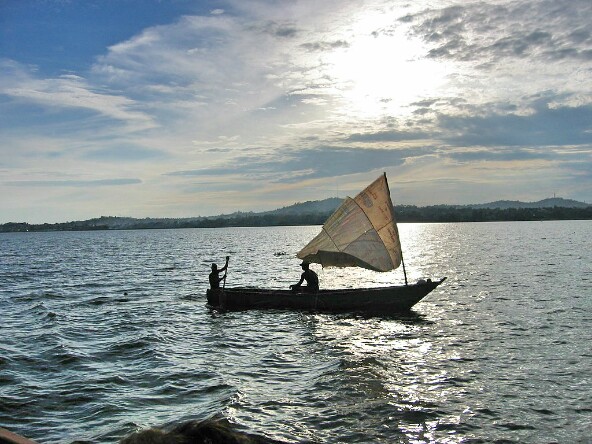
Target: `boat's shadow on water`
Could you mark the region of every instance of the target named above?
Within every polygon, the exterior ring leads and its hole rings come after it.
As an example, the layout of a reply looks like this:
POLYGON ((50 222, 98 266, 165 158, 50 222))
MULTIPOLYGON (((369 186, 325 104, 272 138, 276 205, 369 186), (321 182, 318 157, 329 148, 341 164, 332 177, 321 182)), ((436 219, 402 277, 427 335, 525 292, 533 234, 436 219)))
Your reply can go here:
MULTIPOLYGON (((424 314, 411 310, 404 312, 387 314, 369 311, 359 312, 351 311, 353 312, 328 312, 316 310, 273 309, 256 309, 256 311, 265 314, 277 314, 296 313, 306 315, 316 315, 329 316, 334 319, 365 320, 373 320, 371 319, 390 321, 397 321, 404 324, 417 325, 429 325, 435 323, 424 314)), ((252 313, 255 309, 240 309, 226 310, 219 307, 213 307, 206 304, 212 318, 217 318, 226 314, 252 313)))
POLYGON ((361 313, 357 312, 347 313, 341 313, 333 314, 334 317, 338 318, 342 317, 344 318, 364 320, 372 320, 397 321, 406 324, 433 324, 433 321, 429 319, 423 314, 422 314, 412 310, 406 312, 385 314, 381 313, 365 312, 361 313))

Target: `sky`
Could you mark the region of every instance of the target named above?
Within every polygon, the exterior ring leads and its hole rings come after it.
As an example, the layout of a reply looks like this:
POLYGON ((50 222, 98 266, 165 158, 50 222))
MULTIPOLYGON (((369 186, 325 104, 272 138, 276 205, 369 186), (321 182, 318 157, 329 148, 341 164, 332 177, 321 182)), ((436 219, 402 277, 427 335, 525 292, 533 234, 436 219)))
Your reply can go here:
POLYGON ((592 2, 588 0, 243 0, 0 0, 0 222, 55 223, 104 216, 157 217, 191 217, 274 209, 300 202, 353 195, 386 171, 394 203, 419 205, 483 203, 501 199, 535 201, 555 195, 592 203, 592 2))

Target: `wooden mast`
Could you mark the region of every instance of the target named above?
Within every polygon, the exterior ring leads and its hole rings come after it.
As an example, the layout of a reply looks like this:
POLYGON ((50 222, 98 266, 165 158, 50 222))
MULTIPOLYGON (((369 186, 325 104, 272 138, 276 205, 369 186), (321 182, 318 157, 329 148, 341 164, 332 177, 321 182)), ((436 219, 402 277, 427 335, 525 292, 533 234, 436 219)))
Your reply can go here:
MULTIPOLYGON (((403 268, 405 283, 406 286, 408 286, 408 282, 406 272, 406 270, 403 257, 402 246, 401 247, 400 255, 401 259, 401 263, 403 268)), ((390 189, 386 175, 386 172, 383 172, 384 177, 387 188, 389 200, 390 200, 390 203, 393 208, 393 217, 394 215, 394 206, 392 202, 392 200, 390 196, 390 189)), ((394 222, 396 227, 396 219, 394 222)), ((400 235, 399 237, 399 245, 400 243, 400 235)), ((398 234, 398 227, 397 229, 397 236, 398 234)))

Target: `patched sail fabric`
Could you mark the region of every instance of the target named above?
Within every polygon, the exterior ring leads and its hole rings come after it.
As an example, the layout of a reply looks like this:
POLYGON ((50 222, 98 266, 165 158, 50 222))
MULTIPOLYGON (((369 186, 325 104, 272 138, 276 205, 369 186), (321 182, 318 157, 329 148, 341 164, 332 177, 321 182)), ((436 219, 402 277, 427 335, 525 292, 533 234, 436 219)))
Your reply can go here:
POLYGON ((305 261, 319 263, 326 267, 330 266, 343 267, 357 266, 376 271, 388 271, 397 268, 401 262, 401 247, 386 175, 382 175, 353 199, 348 197, 343 203, 326 221, 321 232, 298 253, 297 257, 305 261))

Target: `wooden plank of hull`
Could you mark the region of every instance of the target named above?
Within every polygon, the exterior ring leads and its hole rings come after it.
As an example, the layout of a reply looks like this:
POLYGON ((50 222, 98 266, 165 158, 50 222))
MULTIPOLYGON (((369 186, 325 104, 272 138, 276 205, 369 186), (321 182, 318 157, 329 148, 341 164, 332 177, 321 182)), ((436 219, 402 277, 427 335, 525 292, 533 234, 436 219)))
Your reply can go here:
POLYGON ((8 430, 0 427, 0 444, 36 444, 35 442, 15 433, 8 430))
POLYGON ((407 311, 443 282, 446 278, 437 281, 431 281, 405 286, 398 286, 371 288, 328 290, 322 290, 317 293, 301 293, 283 290, 248 288, 236 288, 238 287, 206 291, 209 306, 230 310, 255 309, 289 309, 323 311, 355 311, 389 313, 407 311))

